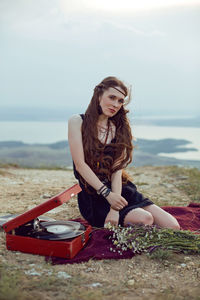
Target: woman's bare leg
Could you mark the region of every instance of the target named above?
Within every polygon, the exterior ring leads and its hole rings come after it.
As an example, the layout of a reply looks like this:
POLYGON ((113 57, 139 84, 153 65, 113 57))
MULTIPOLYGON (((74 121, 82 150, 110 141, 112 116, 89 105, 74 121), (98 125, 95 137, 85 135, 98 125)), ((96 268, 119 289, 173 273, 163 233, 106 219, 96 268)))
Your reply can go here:
POLYGON ((135 208, 137 209, 132 209, 132 210, 128 212, 124 219, 124 225, 140 223, 147 225, 152 225, 154 221, 154 219, 151 213, 141 208, 135 208))
POLYGON ((147 206, 143 208, 146 212, 147 211, 152 214, 152 215, 154 219, 154 224, 155 224, 161 227, 170 228, 178 230, 180 229, 180 226, 178 222, 172 215, 165 211, 161 208, 154 204, 147 206))

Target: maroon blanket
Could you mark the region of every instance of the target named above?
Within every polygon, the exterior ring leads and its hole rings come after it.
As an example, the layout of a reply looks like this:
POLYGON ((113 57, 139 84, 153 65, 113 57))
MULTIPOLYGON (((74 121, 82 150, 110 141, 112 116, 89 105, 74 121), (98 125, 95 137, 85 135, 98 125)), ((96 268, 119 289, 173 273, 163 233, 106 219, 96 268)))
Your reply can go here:
MULTIPOLYGON (((101 260, 102 259, 124 259, 133 257, 134 255, 131 250, 124 252, 122 256, 118 253, 111 252, 110 249, 112 247, 112 243, 109 237, 112 234, 106 229, 96 230, 94 229, 88 242, 86 246, 72 259, 66 259, 54 257, 46 257, 46 261, 51 261, 52 264, 68 264, 85 262, 91 259, 101 260)), ((178 221, 180 225, 182 230, 189 230, 194 231, 200 229, 200 203, 191 203, 186 207, 161 207, 166 211, 173 215, 178 221)), ((86 224, 84 220, 77 219, 76 221, 86 224)))

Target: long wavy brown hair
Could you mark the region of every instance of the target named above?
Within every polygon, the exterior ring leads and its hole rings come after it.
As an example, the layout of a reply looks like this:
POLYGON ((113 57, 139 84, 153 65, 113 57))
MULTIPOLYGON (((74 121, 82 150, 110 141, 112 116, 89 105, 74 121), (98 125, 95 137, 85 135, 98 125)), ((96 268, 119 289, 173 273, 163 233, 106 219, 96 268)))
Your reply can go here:
MULTIPOLYGON (((127 116, 128 110, 124 108, 127 103, 120 108, 117 114, 108 119, 116 126, 115 138, 107 145, 101 143, 98 138, 98 133, 97 124, 99 116, 102 112, 99 103, 99 99, 105 91, 111 87, 119 87, 123 90, 125 95, 129 99, 125 101, 130 102, 130 95, 128 89, 122 81, 115 77, 108 77, 95 87, 93 95, 88 107, 85 113, 82 125, 82 133, 85 161, 99 178, 101 181, 106 179, 110 181, 112 173, 118 170, 123 169, 132 161, 132 151, 133 149, 131 129, 127 116)), ((129 178, 127 173, 123 171, 123 182, 127 182, 129 178)), ((86 187, 88 186, 86 182, 84 182, 86 187)))

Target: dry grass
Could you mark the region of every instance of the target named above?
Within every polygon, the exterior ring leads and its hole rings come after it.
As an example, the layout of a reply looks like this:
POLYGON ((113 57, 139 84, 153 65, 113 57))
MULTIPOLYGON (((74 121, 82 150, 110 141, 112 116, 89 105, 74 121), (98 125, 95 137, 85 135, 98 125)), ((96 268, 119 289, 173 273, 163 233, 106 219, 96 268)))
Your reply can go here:
MULTIPOLYGON (((6 250, 4 233, 0 231, 0 300, 31 300, 35 299, 52 300, 126 300, 161 300, 200 300, 200 255, 189 255, 172 253, 168 251, 155 252, 151 257, 144 254, 135 256, 131 259, 123 260, 105 260, 97 261, 91 260, 87 263, 68 265, 53 265, 46 263, 43 257, 29 254, 14 252, 6 250), (58 277, 61 271, 72 276, 66 279, 58 277)), ((55 194, 62 190, 64 186, 74 184, 74 179, 71 171, 57 170, 46 171, 40 170, 9 168, 0 169, 4 173, 0 177, 0 183, 2 187, 2 193, 0 197, 0 204, 3 212, 9 212, 14 213, 18 210, 24 212, 30 206, 41 203, 41 195, 46 193, 55 194)), ((138 189, 161 205, 187 205, 190 201, 199 202, 200 192, 198 183, 200 178, 200 172, 195 169, 187 169, 175 167, 143 167, 135 169, 130 169, 134 181, 138 183, 138 189)), ((60 219, 79 216, 75 198, 62 210, 50 216, 60 219)))
POLYGON ((175 167, 171 167, 169 168, 168 169, 169 175, 173 176, 171 177, 177 179, 176 184, 177 188, 185 192, 193 202, 200 202, 200 170, 196 168, 187 168, 175 167))

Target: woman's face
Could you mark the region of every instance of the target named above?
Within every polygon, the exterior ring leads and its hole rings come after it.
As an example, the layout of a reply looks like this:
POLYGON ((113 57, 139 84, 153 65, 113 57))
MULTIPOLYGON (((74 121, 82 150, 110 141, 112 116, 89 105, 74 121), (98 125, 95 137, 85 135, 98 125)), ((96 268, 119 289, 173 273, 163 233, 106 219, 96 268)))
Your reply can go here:
POLYGON ((117 90, 115 88, 111 87, 109 89, 105 90, 103 94, 101 95, 99 99, 99 103, 101 107, 102 111, 105 116, 110 117, 114 116, 120 109, 124 103, 124 97, 125 99, 124 92, 121 88, 116 86, 117 90), (121 90, 122 92, 119 91, 121 90))

